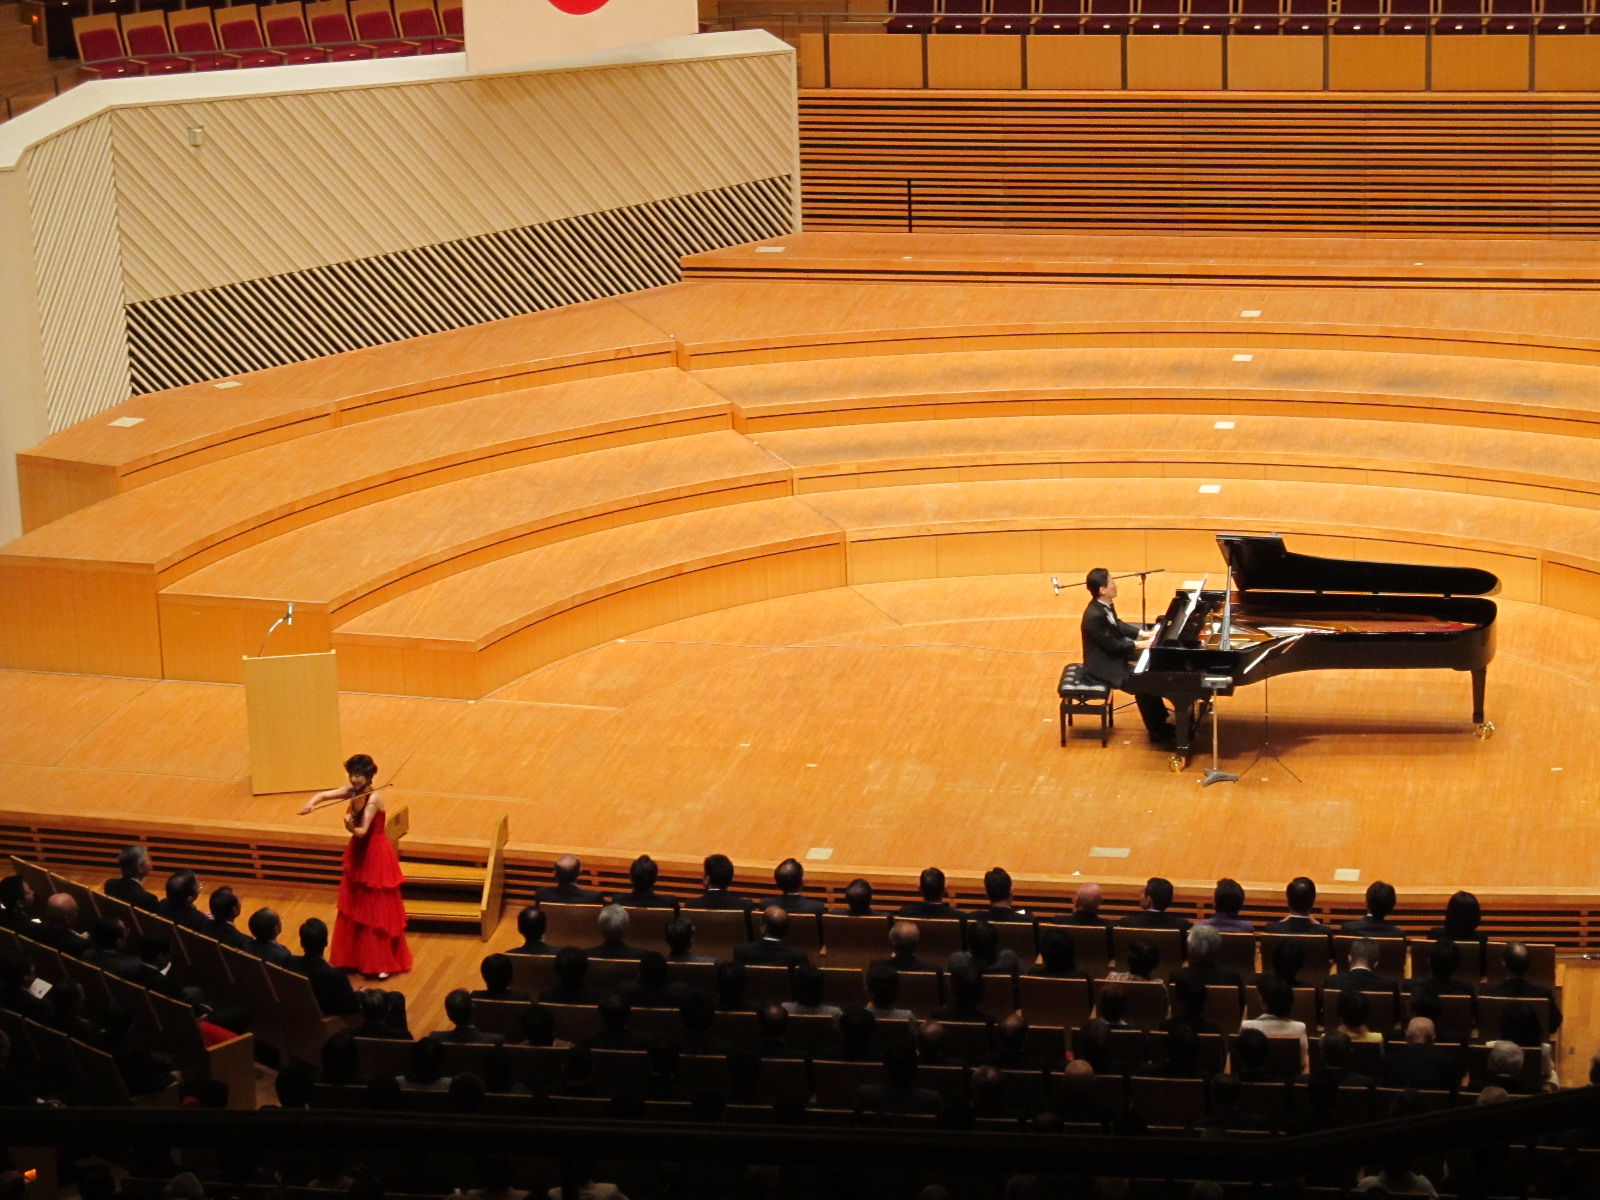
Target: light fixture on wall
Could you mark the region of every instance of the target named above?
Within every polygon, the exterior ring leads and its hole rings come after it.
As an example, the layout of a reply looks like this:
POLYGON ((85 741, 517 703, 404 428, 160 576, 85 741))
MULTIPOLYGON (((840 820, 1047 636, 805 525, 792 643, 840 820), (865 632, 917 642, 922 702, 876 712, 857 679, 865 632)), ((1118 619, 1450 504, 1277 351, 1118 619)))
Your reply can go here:
POLYGON ((202 146, 204 141, 204 129, 200 126, 191 126, 186 129, 186 140, 188 145, 193 148, 198 148, 202 146))

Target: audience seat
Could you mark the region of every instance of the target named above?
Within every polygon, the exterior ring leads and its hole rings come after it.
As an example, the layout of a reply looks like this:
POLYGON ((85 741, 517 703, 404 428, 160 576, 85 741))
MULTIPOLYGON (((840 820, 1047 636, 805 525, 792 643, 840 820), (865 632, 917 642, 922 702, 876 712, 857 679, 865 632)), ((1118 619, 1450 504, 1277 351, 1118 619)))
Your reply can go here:
POLYGON ((1132 20, 1131 31, 1135 33, 1157 35, 1177 34, 1183 31, 1184 23, 1182 19, 1183 0, 1138 0, 1138 15, 1132 20))
POLYGON ((547 924, 545 940, 550 946, 586 948, 599 944, 601 938, 598 927, 598 917, 603 905, 549 903, 539 906, 546 916, 547 924))
MULTIPOLYGON (((1378 946, 1379 956, 1374 968, 1379 974, 1395 979, 1403 978, 1407 969, 1407 940, 1403 938, 1370 939, 1378 946)), ((1340 972, 1348 970, 1350 946, 1358 939, 1346 936, 1336 936, 1334 940, 1334 969, 1340 972)))
MULTIPOLYGON (((1482 944, 1475 940, 1455 942, 1461 956, 1461 964, 1456 977, 1463 982, 1474 985, 1483 977, 1483 965, 1482 944)), ((1409 943, 1411 967, 1410 973, 1413 978, 1425 978, 1430 974, 1429 961, 1437 942, 1429 940, 1414 940, 1409 943)))
POLYGON ((660 951, 664 954, 669 951, 665 938, 665 927, 680 914, 674 907, 627 908, 630 920, 626 938, 629 943, 643 949, 660 951))
POLYGON ((142 75, 144 68, 143 63, 130 57, 123 41, 119 20, 115 13, 103 13, 98 15, 73 18, 73 27, 82 69, 94 79, 106 79, 142 75))
POLYGON ((355 1038, 360 1074, 366 1078, 403 1075, 411 1068, 412 1043, 406 1040, 383 1038, 364 1038, 355 1038))
POLYGON ((284 64, 287 57, 283 51, 267 48, 259 22, 257 6, 253 4, 238 4, 224 8, 215 14, 216 30, 224 50, 237 53, 240 67, 251 68, 284 64))
POLYGON ((1243 1018, 1243 993, 1240 988, 1230 985, 1208 985, 1206 989, 1207 995, 1206 1016, 1221 1029, 1230 1033, 1237 1031, 1243 1018))
POLYGON ((1237 971, 1242 978, 1247 978, 1256 971, 1256 942, 1254 933, 1220 933, 1221 944, 1214 958, 1215 966, 1237 971))
POLYGON ((846 914, 826 913, 821 916, 826 962, 829 967, 864 968, 876 959, 888 957, 887 936, 889 924, 884 916, 855 917, 846 914))
POLYGON ((353 0, 349 10, 358 40, 373 47, 375 57, 383 58, 417 55, 421 50, 420 44, 414 40, 402 39, 395 22, 390 0, 353 0))
MULTIPOLYGON (((1314 987, 1293 988, 1293 1003, 1292 1018, 1304 1022, 1309 1032, 1315 1026, 1318 1015, 1318 990, 1314 987)), ((1258 988, 1246 987, 1244 997, 1246 1018, 1251 1019, 1261 1016, 1263 1012, 1261 997, 1258 988)))
POLYGON ((1384 0, 1338 0, 1337 13, 1331 23, 1331 31, 1336 34, 1368 36, 1378 34, 1382 27, 1381 16, 1384 0))
POLYGON ((1112 960, 1119 967, 1125 966, 1128 946, 1136 942, 1143 942, 1151 946, 1158 952, 1159 958, 1154 977, 1164 980, 1170 976, 1171 971, 1180 966, 1184 959, 1184 945, 1183 934, 1177 930, 1126 928, 1117 927, 1112 929, 1112 960))
POLYGON ((374 47, 357 43, 350 21, 346 0, 315 0, 306 7, 306 17, 313 40, 328 50, 328 62, 338 62, 371 59, 374 55, 374 47))
POLYGON ((885 22, 885 31, 891 33, 909 33, 922 34, 932 32, 937 0, 891 0, 890 10, 892 14, 885 22))
POLYGON ((1304 952, 1304 968, 1301 978, 1315 978, 1329 974, 1332 957, 1330 938, 1321 934, 1301 934, 1261 933, 1260 938, 1260 960, 1264 970, 1270 968, 1278 944, 1289 937, 1295 939, 1304 952))
POLYGON ((1291 1098, 1290 1083, 1286 1082, 1244 1082, 1240 1084, 1239 1108, 1264 1118, 1274 1130, 1283 1130, 1288 1122, 1291 1098))
POLYGON ((446 36, 433 0, 395 0, 394 9, 399 25, 399 32, 405 38, 416 41, 424 54, 460 52, 465 44, 459 39, 446 36))
POLYGON ((784 1002, 792 999, 792 970, 786 966, 763 966, 751 965, 746 968, 746 997, 751 1003, 784 1002))
POLYGON ((1081 33, 1083 26, 1086 0, 1039 0, 1038 9, 1039 15, 1033 23, 1032 33, 1046 35, 1064 35, 1081 33))
MULTIPOLYGON (((1128 1001, 1126 1019, 1130 1025, 1146 1030, 1158 1028, 1169 1015, 1169 996, 1166 983, 1158 981, 1143 982, 1135 981, 1119 981, 1118 985, 1123 989, 1128 1001)), ((1098 980, 1094 984, 1097 997, 1101 989, 1110 981, 1098 980)))
POLYGON ((1093 1008, 1089 985, 1083 980, 1024 975, 1018 981, 1020 1008, 1030 1025, 1076 1029, 1089 1019, 1093 1008))
POLYGON ((1188 0, 1188 15, 1184 23, 1184 32, 1203 35, 1216 36, 1225 32, 1228 27, 1228 20, 1231 13, 1231 0, 1188 0))
POLYGON ((121 18, 122 31, 128 54, 144 63, 144 75, 156 75, 187 73, 194 69, 194 60, 175 54, 169 37, 166 12, 158 10, 148 10, 135 13, 124 13, 121 18))
POLYGON ((177 52, 192 61, 196 72, 238 68, 241 60, 239 55, 226 53, 222 51, 213 22, 212 10, 208 7, 192 7, 167 13, 168 26, 177 52))
POLYGON ((439 10, 444 32, 449 38, 464 39, 464 11, 462 0, 440 0, 439 10))
POLYGON ((718 959, 732 959, 734 948, 751 940, 751 931, 747 915, 741 910, 686 909, 683 914, 691 919, 695 927, 694 945, 697 952, 718 959))
POLYGON ((1230 27, 1230 32, 1236 35, 1273 35, 1281 32, 1283 20, 1279 0, 1238 0, 1237 19, 1230 27))
POLYGON ((1091 978, 1101 978, 1110 967, 1110 933, 1106 927, 1063 925, 1056 927, 1074 943, 1076 969, 1091 978))
POLYGON ((1539 10, 1540 15, 1534 27, 1538 35, 1568 35, 1588 32, 1596 18, 1588 14, 1583 0, 1542 0, 1539 10))
POLYGON ((933 32, 943 34, 973 34, 982 32, 984 27, 983 15, 985 8, 985 0, 942 0, 939 17, 934 23, 933 32))
POLYGON ((925 961, 942 965, 953 954, 963 949, 963 923, 959 920, 916 918, 903 918, 918 927, 920 937, 918 955, 925 961))
POLYGON ((555 985, 553 955, 512 954, 513 987, 520 992, 535 996, 555 985))
POLYGON ((945 991, 943 984, 943 971, 918 972, 904 971, 899 973, 898 1006, 911 1010, 920 1018, 925 1018, 944 1003, 945 991))
POLYGON ((1099 35, 1119 35, 1129 32, 1132 26, 1133 0, 1087 0, 1088 14, 1084 21, 1083 30, 1086 34, 1099 35))
POLYGON ((983 23, 983 33, 990 34, 1020 35, 1029 32, 1032 22, 1033 0, 990 0, 989 15, 983 23))
POLYGON ((1127 1080, 1129 1105, 1142 1116, 1151 1127, 1191 1130, 1204 1122, 1206 1115, 1206 1085, 1203 1079, 1152 1078, 1133 1075, 1127 1080))
POLYGON ((328 51, 322 47, 312 45, 307 29, 303 4, 296 0, 264 6, 259 12, 268 47, 283 51, 287 65, 297 65, 328 61, 328 51))

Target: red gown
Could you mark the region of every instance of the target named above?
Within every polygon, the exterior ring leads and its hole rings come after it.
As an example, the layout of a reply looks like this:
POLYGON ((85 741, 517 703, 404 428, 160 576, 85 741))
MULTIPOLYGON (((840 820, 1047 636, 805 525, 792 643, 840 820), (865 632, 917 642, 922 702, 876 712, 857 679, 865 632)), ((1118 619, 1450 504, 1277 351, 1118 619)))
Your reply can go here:
POLYGON ((414 963, 405 936, 406 916, 400 890, 403 879, 398 853, 384 833, 387 812, 377 811, 365 836, 352 836, 345 851, 329 960, 333 967, 356 970, 367 976, 408 972, 414 963))

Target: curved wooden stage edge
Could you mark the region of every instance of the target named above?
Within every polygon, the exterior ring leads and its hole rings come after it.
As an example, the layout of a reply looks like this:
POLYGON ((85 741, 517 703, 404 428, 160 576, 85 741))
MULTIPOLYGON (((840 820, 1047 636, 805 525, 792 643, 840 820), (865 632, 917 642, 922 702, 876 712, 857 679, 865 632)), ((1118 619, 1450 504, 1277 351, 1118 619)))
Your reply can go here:
MULTIPOLYGON (((686 889, 706 851, 730 853, 750 891, 766 891, 776 860, 801 857, 818 889, 835 890, 860 872, 898 895, 932 862, 968 897, 989 865, 1006 864, 1026 902, 1050 910, 1090 877, 1128 904, 1149 873, 1176 879, 1184 907, 1203 905, 1219 873, 1245 880, 1253 908, 1272 909, 1287 876, 1312 874, 1330 914, 1356 913, 1367 881, 1393 880, 1408 911, 1435 910, 1457 885, 1480 891, 1494 928, 1585 949, 1600 944, 1600 832, 1593 818, 1600 694, 1600 344, 1590 243, 1336 241, 1128 240, 799 235, 771 254, 744 249, 699 257, 674 287, 248 376, 224 393, 203 385, 138 398, 49 440, 21 463, 30 531, 0 554, 0 848, 64 865, 101 864, 130 837, 216 876, 321 885, 335 878, 342 841, 334 814, 297 821, 293 797, 250 797, 238 663, 289 599, 305 616, 274 650, 339 650, 345 746, 374 753, 411 819, 413 853, 469 859, 502 815, 510 815, 508 899, 529 895, 555 854, 573 849, 607 882, 646 850, 686 889), (1312 673, 1271 684, 1271 759, 1217 788, 1171 773, 1129 709, 1108 749, 1088 730, 1057 746, 1054 679, 1077 656, 1084 569, 1168 568, 1149 582, 1152 615, 1182 581, 1219 568, 1215 532, 1279 531, 1308 553, 1487 566, 1506 581, 1488 703, 1498 736, 1473 739, 1467 677, 1450 673, 1312 673)), ((1223 765, 1250 764, 1263 744, 1266 690, 1252 686, 1219 707, 1223 765)))

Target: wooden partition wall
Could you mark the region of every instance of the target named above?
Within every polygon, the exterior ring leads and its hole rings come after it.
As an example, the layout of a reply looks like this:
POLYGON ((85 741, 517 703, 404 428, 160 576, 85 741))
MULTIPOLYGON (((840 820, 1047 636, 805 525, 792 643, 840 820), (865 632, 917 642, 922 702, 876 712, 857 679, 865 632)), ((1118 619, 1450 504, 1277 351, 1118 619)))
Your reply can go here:
POLYGON ((841 32, 799 32, 801 86, 808 88, 875 89, 1229 91, 1570 92, 1600 89, 1600 38, 1521 35, 1374 37, 1351 35, 1276 37, 1190 34, 1180 37, 1127 34, 1068 36, 893 34, 851 27, 841 32))

